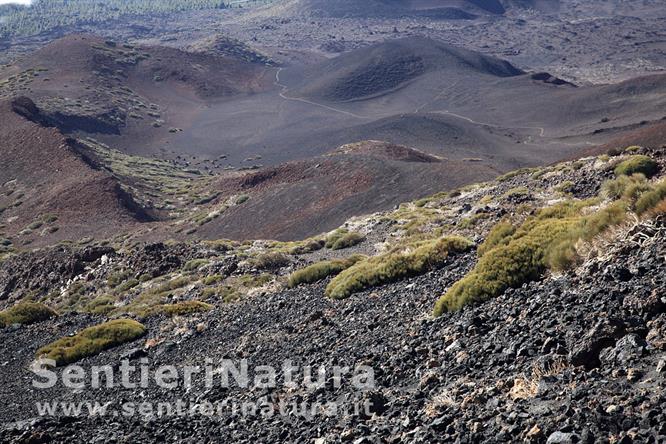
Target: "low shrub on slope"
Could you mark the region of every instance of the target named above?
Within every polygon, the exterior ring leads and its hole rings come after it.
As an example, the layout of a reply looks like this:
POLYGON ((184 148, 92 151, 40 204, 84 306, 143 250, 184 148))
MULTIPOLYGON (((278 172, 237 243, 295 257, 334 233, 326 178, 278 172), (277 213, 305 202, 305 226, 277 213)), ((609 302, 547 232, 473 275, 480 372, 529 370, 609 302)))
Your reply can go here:
POLYGON ((4 311, 0 312, 0 327, 3 327, 15 324, 21 324, 26 325, 44 321, 57 316, 56 312, 43 304, 27 302, 22 302, 4 311))
POLYGON ((436 303, 433 315, 438 316, 445 312, 459 309, 469 303, 484 301, 502 294, 507 288, 517 288, 525 283, 539 279, 548 270, 567 270, 579 260, 575 245, 582 240, 588 241, 613 226, 626 221, 628 211, 633 210, 639 215, 654 211, 662 205, 666 196, 666 180, 656 184, 649 183, 643 174, 633 172, 631 177, 622 176, 603 185, 603 190, 608 197, 619 198, 600 210, 587 214, 582 214, 586 208, 596 204, 597 200, 579 201, 571 200, 543 209, 518 228, 506 222, 501 222, 493 228, 479 250, 480 259, 475 268, 466 276, 451 287, 436 303))
POLYGON ((87 328, 72 337, 65 337, 41 348, 37 352, 37 357, 55 360, 57 366, 62 366, 99 353, 108 349, 139 338, 146 333, 145 327, 137 321, 126 319, 120 319, 87 328))
POLYGON ((366 257, 359 255, 355 255, 345 259, 323 261, 316 263, 305 268, 294 272, 289 276, 288 287, 293 288, 302 284, 308 284, 320 281, 330 276, 336 275, 352 266, 366 257))
POLYGON ((343 299, 355 293, 380 285, 427 272, 436 268, 443 264, 450 255, 468 251, 473 247, 473 242, 460 237, 445 237, 440 239, 416 243, 406 250, 391 252, 359 262, 341 273, 331 281, 326 290, 326 296, 335 299, 343 299))

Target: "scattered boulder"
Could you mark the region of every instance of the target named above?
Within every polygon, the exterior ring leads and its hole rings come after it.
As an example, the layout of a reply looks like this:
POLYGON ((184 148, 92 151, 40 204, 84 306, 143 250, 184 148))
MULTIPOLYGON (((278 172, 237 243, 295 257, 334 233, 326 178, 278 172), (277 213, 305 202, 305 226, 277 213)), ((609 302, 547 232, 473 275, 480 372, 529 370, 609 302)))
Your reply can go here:
POLYGON ((600 366, 599 355, 603 349, 614 345, 616 341, 624 334, 625 326, 621 320, 617 319, 605 319, 600 321, 573 347, 568 360, 575 366, 584 366, 587 370, 600 366))

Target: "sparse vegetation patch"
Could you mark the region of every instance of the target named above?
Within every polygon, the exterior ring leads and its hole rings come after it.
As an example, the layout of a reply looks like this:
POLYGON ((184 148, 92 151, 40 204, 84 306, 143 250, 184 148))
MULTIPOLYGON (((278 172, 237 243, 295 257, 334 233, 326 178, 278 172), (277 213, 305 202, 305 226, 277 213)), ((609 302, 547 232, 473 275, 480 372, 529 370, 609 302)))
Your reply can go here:
POLYGON ((320 281, 330 276, 334 276, 354 265, 366 257, 359 255, 354 255, 349 258, 336 260, 322 261, 311 265, 295 272, 289 277, 288 285, 291 289, 302 284, 308 284, 320 281))
POLYGON ((447 311, 456 310, 469 303, 480 302, 498 296, 508 288, 516 288, 527 282, 538 280, 547 269, 566 269, 577 260, 575 245, 580 239, 589 240, 609 227, 621 223, 626 217, 626 202, 619 201, 588 216, 580 216, 581 211, 594 201, 567 201, 542 210, 535 216, 529 219, 519 228, 515 230, 502 221, 489 235, 488 244, 483 246, 481 258, 475 268, 464 278, 452 286, 446 294, 439 299, 435 307, 434 314, 438 316, 447 311))
POLYGON ((186 316, 209 311, 214 307, 212 305, 198 301, 184 301, 173 304, 164 304, 156 306, 147 312, 144 317, 149 317, 163 314, 167 316, 186 316))
POLYGON ((1 328, 15 324, 27 325, 47 320, 57 316, 56 312, 43 304, 28 302, 21 302, 6 310, 0 312, 0 328, 1 328))
POLYGON ((615 169, 615 173, 617 176, 626 175, 628 176, 639 173, 644 175, 648 178, 653 177, 659 171, 659 167, 656 161, 645 155, 635 155, 618 164, 615 169))
POLYGON ((348 230, 343 228, 339 228, 332 233, 326 238, 325 243, 325 247, 330 249, 337 250, 351 247, 360 243, 365 239, 360 233, 353 232, 349 232, 348 230))
POLYGON ((409 247, 365 260, 358 263, 344 271, 332 280, 326 289, 326 296, 335 299, 343 299, 353 294, 373 287, 427 272, 441 266, 450 255, 468 251, 472 248, 473 242, 460 237, 446 237, 438 240, 419 242, 409 247))
POLYGON ((36 354, 38 358, 41 357, 54 360, 57 366, 60 366, 75 362, 86 357, 95 355, 105 350, 142 337, 146 332, 145 327, 138 322, 128 319, 119 319, 84 329, 74 336, 62 338, 39 349, 36 354))

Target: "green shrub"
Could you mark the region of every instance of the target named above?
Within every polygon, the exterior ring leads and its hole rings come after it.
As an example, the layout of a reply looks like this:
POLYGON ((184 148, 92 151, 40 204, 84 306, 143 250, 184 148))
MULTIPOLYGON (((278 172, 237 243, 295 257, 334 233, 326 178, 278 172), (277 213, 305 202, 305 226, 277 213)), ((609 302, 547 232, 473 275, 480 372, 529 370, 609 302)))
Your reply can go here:
POLYGON ((635 155, 618 164, 615 169, 615 173, 617 176, 626 175, 631 175, 639 173, 643 174, 648 178, 650 178, 658 172, 659 167, 656 161, 645 155, 635 155))
POLYGON ((242 286, 248 289, 256 288, 261 287, 265 285, 274 280, 274 276, 267 273, 263 273, 259 275, 246 274, 238 277, 238 283, 242 286))
POLYGON ((337 241, 345 235, 349 233, 348 229, 340 228, 333 232, 326 238, 325 243, 325 247, 331 249, 337 241))
POLYGON ((215 193, 195 200, 195 205, 204 205, 210 203, 220 195, 220 193, 215 193))
POLYGON ((54 215, 50 214, 46 214, 42 216, 42 220, 46 223, 52 223, 57 221, 58 219, 58 217, 54 215))
POLYGON ((527 174, 532 174, 540 170, 537 168, 523 168, 521 169, 515 170, 504 174, 496 178, 496 181, 500 182, 504 182, 509 180, 520 175, 527 174))
POLYGON ((617 225, 625 221, 627 212, 627 202, 620 200, 593 214, 581 219, 579 228, 571 231, 564 236, 550 248, 547 258, 547 268, 559 271, 563 271, 571 268, 579 262, 580 258, 576 250, 576 245, 580 239, 588 241, 597 235, 612 226, 617 225))
POLYGON ((626 189, 622 197, 624 199, 629 203, 633 204, 645 193, 653 190, 652 185, 646 181, 630 184, 626 189))
POLYGON ((233 302, 241 298, 241 294, 238 290, 231 286, 223 286, 217 289, 216 296, 221 300, 226 303, 233 302))
POLYGON ((626 201, 635 211, 639 215, 643 215, 660 203, 660 201, 666 197, 666 181, 662 181, 654 185, 648 182, 643 174, 635 174, 630 177, 621 175, 618 179, 606 182, 602 187, 603 193, 609 197, 616 198, 620 197, 626 201))
POLYGON ((111 312, 115 308, 115 304, 116 300, 114 298, 106 296, 102 296, 93 300, 85 306, 84 311, 90 313, 94 314, 105 315, 111 312))
POLYGON ((43 224, 43 222, 41 221, 35 221, 28 225, 27 229, 34 230, 39 229, 43 224))
POLYGON ((129 279, 117 287, 116 290, 120 292, 125 292, 139 285, 140 282, 136 279, 129 279))
POLYGON ((644 175, 640 174, 635 174, 630 176, 623 175, 613 180, 609 180, 603 183, 602 188, 602 194, 606 197, 615 200, 624 196, 628 189, 637 185, 646 183, 646 179, 644 175))
POLYGON ((516 231, 516 227, 506 221, 502 221, 495 225, 491 230, 483 243, 479 247, 477 251, 479 257, 483 256, 488 251, 496 247, 497 246, 507 244, 510 238, 516 231))
POLYGON ((54 360, 57 366, 61 366, 75 362, 86 357, 95 355, 105 350, 142 337, 146 332, 145 326, 135 321, 127 319, 120 319, 87 328, 72 337, 65 337, 41 348, 37 352, 37 357, 41 357, 54 360))
POLYGON ((503 197, 508 198, 520 196, 525 196, 529 194, 529 191, 527 187, 523 186, 521 186, 510 189, 503 194, 503 197))
MULTIPOLYGON (((461 280, 457 282, 437 301, 433 315, 438 316, 447 311, 457 310, 469 303, 480 302, 496 297, 509 288, 517 288, 525 283, 539 279, 548 268, 566 268, 577 260, 575 245, 580 239, 590 239, 609 227, 622 222, 626 216, 626 202, 619 201, 589 216, 581 216, 580 212, 590 201, 569 201, 541 210, 536 216, 529 219, 509 238, 504 237, 492 248, 488 246, 474 269, 461 280)), ((501 233, 506 228, 498 228, 497 232, 501 233)))
POLYGON ((421 208, 426 206, 432 199, 430 198, 424 198, 417 200, 414 204, 417 208, 421 208))
POLYGON ((326 289, 326 296, 335 299, 343 299, 355 293, 380 285, 428 272, 442 265, 450 255, 471 250, 473 244, 470 240, 458 237, 447 237, 437 240, 420 242, 405 250, 391 252, 359 262, 341 273, 330 282, 326 289))
POLYGON ((122 272, 115 272, 110 275, 107 280, 107 284, 110 288, 114 288, 116 287, 125 281, 130 275, 128 272, 120 271, 122 272))
POLYGON ((269 252, 260 255, 250 261, 252 266, 259 269, 272 270, 278 269, 286 266, 290 264, 291 260, 286 254, 278 252, 269 252))
POLYGON ((149 317, 163 314, 170 317, 181 316, 185 316, 210 311, 213 307, 212 305, 198 301, 186 301, 173 304, 165 304, 159 305, 147 311, 143 317, 149 317))
POLYGON ((559 242, 555 242, 549 249, 546 260, 547 265, 556 270, 565 270, 571 268, 574 264, 578 262, 579 258, 576 248, 577 236, 573 233, 563 237, 559 242))
POLYGON ((205 287, 201 292, 201 297, 204 299, 208 300, 214 296, 218 295, 218 288, 214 287, 205 287))
POLYGON ((154 294, 158 294, 165 293, 181 288, 189 284, 190 280, 185 277, 180 277, 171 280, 151 290, 150 293, 154 294))
POLYGON ((642 194, 637 200, 634 207, 637 214, 642 215, 656 207, 666 198, 666 180, 663 180, 652 189, 642 194))
POLYGON ((561 193, 566 194, 572 193, 575 187, 575 184, 571 181, 564 181, 558 185, 555 189, 556 191, 561 193))
POLYGON ((52 234, 58 231, 59 231, 59 227, 55 226, 49 226, 45 228, 40 232, 40 233, 41 236, 45 236, 49 234, 52 234))
POLYGON ((235 203, 236 205, 240 205, 246 202, 250 199, 250 196, 246 195, 240 195, 235 199, 235 203))
POLYGON ((517 234, 512 237, 511 241, 488 251, 483 255, 474 269, 469 274, 452 286, 446 294, 436 302, 434 315, 439 316, 444 312, 458 309, 467 303, 484 301, 497 296, 510 287, 518 287, 527 282, 538 279, 546 268, 546 255, 549 247, 564 235, 576 227, 576 219, 539 221, 521 234, 517 234))
POLYGON ((580 238, 588 241, 612 226, 618 225, 626 220, 627 214, 627 203, 621 200, 611 204, 600 210, 590 215, 581 218, 582 220, 582 227, 580 233, 580 238))
POLYGON ((301 244, 294 247, 290 250, 290 254, 295 255, 300 255, 309 253, 320 250, 324 247, 325 241, 321 239, 312 239, 304 241, 301 244))
POLYGON ((214 250, 221 253, 227 252, 233 249, 237 244, 233 241, 222 239, 221 240, 207 241, 202 242, 205 246, 214 250))
MULTIPOLYGON (((551 219, 561 219, 569 217, 578 217, 584 209, 599 203, 599 199, 590 199, 586 200, 570 200, 564 201, 552 206, 539 209, 532 221, 537 221, 551 219)), ((520 228, 522 231, 526 225, 520 228)))
POLYGON ((457 226, 461 229, 470 229, 474 227, 481 221, 489 217, 488 213, 481 212, 474 215, 468 218, 462 218, 457 226))
POLYGON ((43 304, 28 302, 21 302, 6 310, 0 312, 0 327, 4 327, 15 324, 27 325, 44 321, 57 316, 56 312, 43 304))
POLYGON ((303 269, 297 271, 291 274, 288 281, 288 287, 293 288, 302 284, 310 284, 324 279, 330 276, 336 275, 366 258, 360 255, 354 255, 349 258, 336 260, 324 261, 313 264, 303 269))
POLYGON ((189 261, 184 265, 183 270, 187 272, 190 272, 198 270, 198 269, 207 264, 208 264, 208 260, 204 259, 194 259, 189 261))
POLYGON ((215 275, 210 275, 206 276, 203 280, 204 285, 210 286, 220 282, 224 279, 224 276, 217 274, 213 274, 215 275))
POLYGON ((491 195, 485 195, 480 199, 478 203, 481 205, 486 205, 490 203, 494 200, 494 197, 491 195))
POLYGON ((364 241, 365 237, 358 233, 350 232, 351 233, 344 234, 333 243, 330 248, 333 250, 339 250, 352 247, 364 241))
POLYGON ((220 300, 226 303, 229 303, 237 300, 241 298, 241 293, 237 289, 232 286, 228 285, 224 285, 219 287, 209 287, 202 290, 201 294, 201 298, 210 301, 216 302, 220 300))

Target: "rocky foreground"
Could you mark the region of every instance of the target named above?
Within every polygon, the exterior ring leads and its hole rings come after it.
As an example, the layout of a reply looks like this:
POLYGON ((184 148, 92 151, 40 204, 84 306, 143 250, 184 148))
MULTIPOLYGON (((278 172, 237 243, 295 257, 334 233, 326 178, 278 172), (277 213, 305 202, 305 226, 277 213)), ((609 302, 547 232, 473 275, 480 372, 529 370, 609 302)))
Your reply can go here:
MULTIPOLYGON (((70 247, 13 255, 0 262, 0 293, 6 307, 24 298, 39 299, 59 310, 60 316, 30 325, 12 324, 0 332, 0 439, 4 442, 255 442, 334 443, 425 442, 654 443, 666 441, 666 220, 663 215, 639 218, 635 216, 579 247, 583 261, 567 272, 547 273, 540 279, 509 290, 494 299, 434 318, 431 311, 440 296, 474 267, 478 257, 475 249, 450 256, 433 271, 362 291, 340 301, 323 296, 329 279, 287 289, 286 276, 309 263, 361 253, 373 256, 412 234, 451 233, 466 236, 479 246, 491 227, 504 217, 516 217, 563 199, 583 199, 599 195, 603 182, 612 178, 616 158, 588 158, 544 169, 518 172, 499 180, 402 207, 396 211, 352 220, 345 227, 363 234, 365 241, 342 250, 292 251, 287 261, 268 261, 260 255, 286 245, 257 242, 214 249, 210 244, 70 247), (346 380, 338 387, 328 372, 324 388, 285 387, 279 374, 277 388, 181 386, 166 390, 150 383, 146 388, 70 389, 59 384, 48 390, 32 388, 30 366, 42 345, 118 316, 139 319, 148 330, 146 336, 77 362, 84 368, 110 363, 118 374, 122 361, 155 367, 202 365, 207 358, 216 369, 225 360, 281 368, 286 359, 301 367, 365 366, 374 370, 374 387, 360 391, 346 380), (288 405, 281 414, 246 414, 130 415, 38 415, 35 401, 109 402, 114 408, 128 402, 175 402, 180 399, 196 405, 253 402, 274 407, 288 405), (226 303, 207 299, 212 309, 178 316, 140 312, 138 303, 157 282, 187 275, 188 284, 165 295, 158 303, 203 300, 215 274, 238 293, 226 303), (120 269, 130 271, 125 280, 137 278, 137 284, 121 291, 110 291, 109 278, 120 269), (333 403, 340 409, 334 414, 303 415, 297 406, 333 403), (89 309, 101 294, 115 295, 107 311, 89 309), (256 287, 240 289, 247 276, 262 277, 256 287)), ((663 151, 642 150, 663 167, 663 151)))

